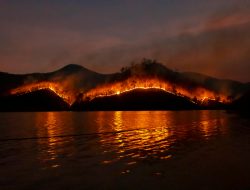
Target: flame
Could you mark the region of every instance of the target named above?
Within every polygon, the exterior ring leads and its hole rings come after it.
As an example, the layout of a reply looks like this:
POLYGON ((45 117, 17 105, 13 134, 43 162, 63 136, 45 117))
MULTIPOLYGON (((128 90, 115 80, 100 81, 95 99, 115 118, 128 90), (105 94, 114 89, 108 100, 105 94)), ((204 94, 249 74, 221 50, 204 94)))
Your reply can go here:
POLYGON ((204 88, 199 87, 195 88, 191 88, 180 86, 158 78, 152 78, 134 77, 129 78, 123 81, 118 81, 98 86, 84 93, 79 91, 73 91, 75 90, 65 88, 62 84, 54 82, 41 82, 24 85, 20 87, 14 89, 10 91, 10 94, 15 95, 20 95, 25 94, 39 90, 48 89, 54 92, 60 97, 67 103, 71 105, 76 101, 76 97, 80 94, 82 94, 82 101, 90 100, 90 101, 96 98, 101 97, 114 96, 118 96, 124 93, 132 91, 138 89, 142 89, 146 90, 151 89, 158 89, 177 96, 187 98, 194 103, 199 104, 207 104, 211 100, 212 100, 224 103, 230 103, 226 96, 213 92, 204 88))
POLYGON ((156 78, 147 78, 149 79, 132 77, 124 81, 120 81, 108 84, 103 85, 95 88, 87 92, 82 96, 83 100, 92 100, 99 97, 116 96, 126 92, 132 91, 138 89, 145 89, 143 90, 152 89, 159 89, 164 91, 178 96, 187 98, 191 101, 195 103, 199 103, 201 104, 207 101, 208 100, 215 100, 219 102, 228 103, 226 96, 213 92, 204 88, 198 87, 194 89, 190 89, 176 85, 166 81, 156 78))
POLYGON ((70 105, 72 105, 75 100, 73 93, 69 91, 64 89, 59 83, 49 82, 40 82, 38 83, 34 83, 22 86, 17 88, 10 91, 10 94, 15 95, 20 95, 25 94, 39 90, 49 89, 50 90, 57 94, 60 97, 67 103, 70 105))

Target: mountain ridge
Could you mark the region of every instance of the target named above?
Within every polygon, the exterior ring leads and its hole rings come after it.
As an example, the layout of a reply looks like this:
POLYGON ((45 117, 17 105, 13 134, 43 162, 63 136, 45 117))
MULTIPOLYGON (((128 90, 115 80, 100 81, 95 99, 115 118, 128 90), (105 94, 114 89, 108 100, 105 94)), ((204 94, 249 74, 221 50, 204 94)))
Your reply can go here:
MULTIPOLYGON (((74 93, 75 100, 93 89, 106 85, 110 85, 118 83, 122 84, 132 78, 134 81, 137 78, 141 80, 148 78, 158 78, 159 80, 166 81, 173 85, 173 92, 176 85, 187 89, 191 92, 196 89, 203 88, 216 93, 225 95, 229 100, 239 99, 240 97, 244 97, 244 102, 249 91, 250 87, 249 83, 243 83, 236 81, 216 78, 198 73, 190 72, 178 72, 170 69, 164 65, 154 60, 145 59, 140 63, 134 63, 127 67, 123 67, 120 71, 112 74, 102 74, 88 69, 80 65, 72 64, 67 65, 52 72, 45 73, 13 74, 0 72, 0 97, 9 95, 13 89, 21 88, 24 86, 38 85, 35 89, 45 89, 47 84, 59 84, 65 91, 74 93), (39 84, 44 84, 40 88, 39 84)), ((50 86, 46 88, 50 89, 50 86)))

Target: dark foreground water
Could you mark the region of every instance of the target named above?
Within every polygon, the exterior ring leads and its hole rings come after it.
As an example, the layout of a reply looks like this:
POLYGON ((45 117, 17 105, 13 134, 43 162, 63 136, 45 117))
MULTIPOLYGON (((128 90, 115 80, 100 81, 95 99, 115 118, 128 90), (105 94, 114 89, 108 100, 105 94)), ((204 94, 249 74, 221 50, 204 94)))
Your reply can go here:
POLYGON ((32 113, 0 113, 0 189, 138 189, 250 189, 250 123, 247 118, 243 118, 235 114, 229 114, 224 111, 160 111, 126 112, 116 111, 114 112, 54 112, 32 113))

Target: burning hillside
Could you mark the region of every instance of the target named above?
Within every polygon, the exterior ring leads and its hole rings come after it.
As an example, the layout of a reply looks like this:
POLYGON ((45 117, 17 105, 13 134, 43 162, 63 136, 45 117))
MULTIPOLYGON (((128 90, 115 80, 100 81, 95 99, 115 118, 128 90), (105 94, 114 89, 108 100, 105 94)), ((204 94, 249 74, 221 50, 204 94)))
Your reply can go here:
POLYGON ((16 88, 10 91, 10 94, 13 95, 19 95, 26 94, 37 91, 42 90, 49 90, 55 93, 56 94, 63 100, 70 105, 75 101, 75 99, 73 94, 74 93, 64 89, 63 86, 58 83, 48 82, 40 82, 38 83, 30 84, 21 86, 21 87, 16 88))
MULTIPOLYGON (((91 101, 96 98, 107 97, 112 96, 116 96, 120 95, 124 93, 128 93, 138 89, 143 90, 157 89, 176 96, 186 98, 196 104, 202 104, 208 100, 217 101, 223 103, 228 103, 229 100, 223 95, 217 94, 204 88, 185 88, 169 82, 156 78, 135 77, 131 77, 123 81, 114 82, 102 85, 92 89, 82 94, 81 100, 78 99, 77 101, 91 101)), ((12 90, 10 91, 11 95, 19 95, 26 94, 40 90, 51 90, 67 103, 71 105, 76 101, 76 97, 79 97, 80 91, 76 91, 66 90, 63 85, 58 84, 60 83, 46 82, 39 82, 41 83, 28 84, 12 90)))
POLYGON ((66 102, 53 91, 49 89, 39 89, 34 91, 30 91, 29 93, 25 93, 16 95, 11 95, 0 98, 0 111, 62 111, 69 110, 70 107, 68 103, 66 102))
POLYGON ((149 89, 159 89, 171 94, 181 97, 183 97, 187 98, 191 101, 196 102, 194 103, 200 104, 206 100, 215 100, 224 103, 228 103, 229 100, 223 95, 219 94, 217 94, 204 88, 194 88, 190 89, 179 86, 173 83, 156 78, 151 78, 133 77, 123 81, 121 81, 103 85, 89 91, 83 95, 83 101, 87 101, 86 100, 90 101, 94 99, 99 97, 112 96, 119 95, 123 93, 132 91, 138 89, 146 90, 149 89))
MULTIPOLYGON (((9 96, 21 96, 41 90, 48 90, 52 92, 62 99, 69 107, 72 105, 81 104, 81 102, 88 102, 88 104, 102 98, 113 97, 127 97, 134 98, 127 94, 136 94, 135 91, 139 92, 140 96, 147 96, 152 93, 160 91, 160 94, 164 93, 166 94, 165 98, 176 97, 181 98, 194 104, 200 106, 206 106, 210 104, 217 105, 217 103, 222 104, 229 104, 247 90, 249 86, 235 81, 220 80, 205 76, 201 76, 202 80, 198 80, 198 77, 193 75, 173 71, 167 68, 163 65, 151 60, 145 60, 139 64, 133 64, 129 67, 124 68, 118 73, 107 75, 99 74, 78 66, 71 65, 52 73, 44 74, 33 74, 18 76, 18 80, 17 79, 16 75, 5 74, 9 79, 13 78, 16 82, 21 78, 21 82, 11 85, 14 87, 8 88, 8 84, 12 83, 8 79, 6 85, 2 85, 3 89, 8 89, 4 94, 9 94, 9 96)), ((84 110, 83 106, 80 110, 84 110)))
POLYGON ((75 102, 72 106, 73 110, 127 110, 182 110, 195 109, 199 109, 202 107, 197 104, 189 99, 181 96, 176 96, 175 94, 167 92, 161 89, 155 88, 147 88, 149 89, 142 88, 139 88, 128 91, 125 91, 121 93, 116 95, 104 96, 100 96, 88 101, 86 100, 79 102, 75 102))

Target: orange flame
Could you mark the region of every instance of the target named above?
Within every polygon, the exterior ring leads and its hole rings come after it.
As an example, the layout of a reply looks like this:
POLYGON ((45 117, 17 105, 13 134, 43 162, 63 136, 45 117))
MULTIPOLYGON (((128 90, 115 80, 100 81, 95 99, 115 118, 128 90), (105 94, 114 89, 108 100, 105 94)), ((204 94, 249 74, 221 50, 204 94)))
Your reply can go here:
POLYGON ((10 91, 10 94, 14 95, 16 94, 20 95, 21 94, 25 94, 39 90, 48 89, 52 91, 58 95, 60 97, 67 103, 70 105, 75 101, 75 98, 72 92, 66 90, 61 87, 63 86, 57 83, 49 82, 39 82, 41 83, 30 84, 19 87, 10 91))
MULTIPOLYGON (((214 100, 225 103, 229 102, 225 95, 217 94, 202 87, 191 89, 177 85, 171 83, 157 78, 148 78, 148 79, 136 77, 132 77, 124 81, 120 81, 112 83, 105 84, 97 87, 88 91, 82 95, 82 101, 88 100, 92 100, 99 97, 114 96, 137 89, 159 89, 177 96, 183 97, 187 98, 194 103, 202 104, 207 102, 207 100, 214 100)), ((10 94, 15 95, 25 94, 39 90, 48 89, 54 92, 60 97, 67 103, 71 105, 75 102, 76 98, 79 93, 73 90, 66 89, 62 84, 53 82, 40 82, 38 83, 34 83, 22 86, 17 88, 10 91, 10 94)))
POLYGON ((117 95, 137 89, 160 89, 166 92, 179 96, 188 98, 195 103, 202 103, 207 100, 216 100, 220 102, 227 103, 228 101, 226 97, 227 96, 217 94, 204 88, 200 88, 190 89, 175 85, 170 83, 166 81, 161 80, 157 78, 149 78, 147 79, 143 78, 133 77, 121 82, 115 82, 110 84, 106 84, 98 87, 89 91, 83 95, 83 100, 92 100, 98 97, 113 96, 117 95))

